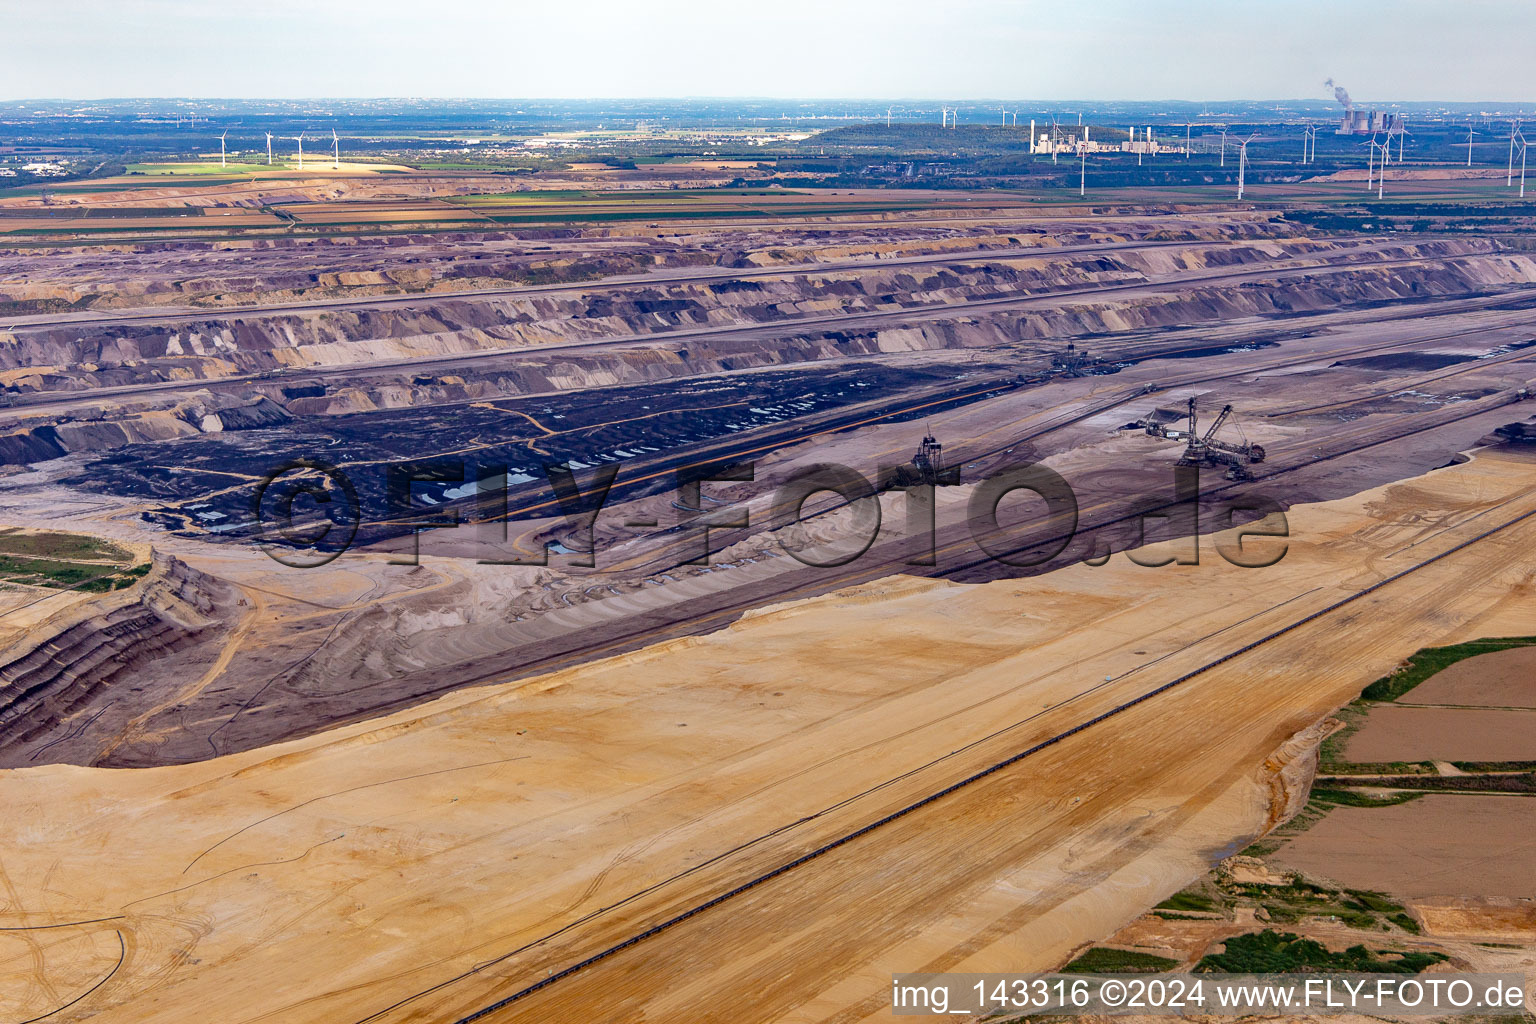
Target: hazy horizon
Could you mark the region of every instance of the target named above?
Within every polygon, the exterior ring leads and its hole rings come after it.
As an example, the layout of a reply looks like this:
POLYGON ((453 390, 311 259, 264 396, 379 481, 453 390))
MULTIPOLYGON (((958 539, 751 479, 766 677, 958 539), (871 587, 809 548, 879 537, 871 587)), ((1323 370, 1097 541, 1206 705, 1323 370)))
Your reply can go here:
POLYGON ((466 3, 432 11, 405 0, 272 1, 253 11, 180 0, 63 0, 43 5, 12 2, 6 4, 8 49, 0 63, 0 94, 17 100, 120 98, 587 98, 751 98, 849 100, 1026 96, 1049 102, 1195 102, 1212 95, 1328 99, 1324 79, 1341 81, 1360 102, 1518 102, 1536 96, 1536 78, 1524 49, 1536 32, 1536 6, 1516 0, 1473 0, 1453 6, 1418 0, 1236 5, 1204 0, 1100 0, 1067 8, 1037 0, 958 0, 943 8, 914 0, 783 1, 768 8, 705 8, 679 2, 621 3, 610 0, 569 7, 466 3))

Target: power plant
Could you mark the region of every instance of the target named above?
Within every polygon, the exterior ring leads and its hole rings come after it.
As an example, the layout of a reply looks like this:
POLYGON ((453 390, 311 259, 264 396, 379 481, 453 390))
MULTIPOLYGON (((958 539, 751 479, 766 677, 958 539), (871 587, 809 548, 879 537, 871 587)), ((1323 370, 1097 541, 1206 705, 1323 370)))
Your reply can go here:
POLYGON ((1392 112, 1357 110, 1350 107, 1343 115, 1336 133, 1340 135, 1370 134, 1386 132, 1393 133, 1402 131, 1405 126, 1402 114, 1392 112))
POLYGON ((1399 132, 1405 130, 1405 123, 1401 114, 1383 111, 1357 109, 1347 90, 1330 78, 1324 83, 1325 87, 1333 89, 1335 98, 1345 109, 1335 134, 1344 135, 1387 133, 1399 132))

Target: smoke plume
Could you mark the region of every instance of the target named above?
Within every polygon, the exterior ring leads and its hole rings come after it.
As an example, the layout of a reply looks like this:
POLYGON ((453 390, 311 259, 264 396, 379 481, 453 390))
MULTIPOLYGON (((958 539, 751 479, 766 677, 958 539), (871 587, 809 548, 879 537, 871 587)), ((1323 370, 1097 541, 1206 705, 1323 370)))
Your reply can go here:
POLYGON ((1335 99, 1348 111, 1352 111, 1353 107, 1352 101, 1346 89, 1336 83, 1330 78, 1325 81, 1324 86, 1333 89, 1335 99))

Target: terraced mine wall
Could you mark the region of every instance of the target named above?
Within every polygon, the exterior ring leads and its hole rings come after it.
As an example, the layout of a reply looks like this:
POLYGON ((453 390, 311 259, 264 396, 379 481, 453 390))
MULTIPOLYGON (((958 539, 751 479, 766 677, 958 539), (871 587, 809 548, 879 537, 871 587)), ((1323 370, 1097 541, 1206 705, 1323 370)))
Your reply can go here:
POLYGON ((23 640, 0 653, 0 768, 35 763, 34 739, 60 728, 60 723, 75 709, 97 701, 102 688, 132 688, 136 674, 151 662, 162 662, 212 636, 236 603, 233 587, 195 570, 174 557, 152 552, 152 570, 135 586, 71 608, 28 630, 23 640))
POLYGON ((1138 219, 1113 224, 1053 216, 1048 226, 1038 224, 1045 213, 1020 209, 994 223, 959 216, 948 226, 940 212, 913 224, 894 214, 875 217, 880 226, 834 221, 809 229, 800 224, 758 226, 676 225, 664 233, 653 226, 524 227, 514 231, 455 232, 139 242, 97 245, 84 252, 76 248, 0 248, 6 267, 0 282, 0 313, 43 313, 82 308, 121 309, 153 305, 222 306, 415 292, 421 293, 588 280, 606 275, 686 266, 757 267, 970 250, 1050 249, 1054 247, 1141 239, 1204 241, 1281 238, 1295 230, 1270 214, 1235 213, 1215 219, 1192 217, 1183 227, 1170 229, 1164 220, 1138 219))
MULTIPOLYGON (((593 343, 692 328, 782 324, 793 339, 794 319, 832 314, 891 313, 928 306, 977 302, 1154 282, 1146 270, 1162 270, 1172 258, 1116 254, 988 260, 942 268, 832 272, 605 292, 423 300, 420 307, 345 310, 199 321, 171 325, 107 324, 28 330, 0 350, 0 377, 13 392, 118 386, 416 358, 439 358, 554 344, 593 343)), ((1423 259, 1425 264, 1373 267, 1356 253, 1354 269, 1323 268, 1333 255, 1309 242, 1279 255, 1319 261, 1319 274, 1272 284, 1257 280, 1221 283, 1130 301, 1063 296, 1061 307, 1016 318, 1017 338, 1073 337, 1239 316, 1262 316, 1366 303, 1464 294, 1536 281, 1536 257, 1485 253, 1479 243, 1437 241, 1373 251, 1375 260, 1423 259)), ((723 338, 692 342, 676 355, 692 373, 747 366, 771 365, 803 358, 803 353, 750 342, 744 349, 723 338)), ((951 347, 940 335, 918 328, 876 332, 874 344, 833 349, 829 354, 846 355, 951 347)), ((1204 250, 1184 256, 1180 268, 1258 265, 1277 256, 1273 245, 1204 250)), ((661 376, 667 360, 640 358, 661 376)), ((995 335, 982 334, 974 344, 995 344, 995 335)))

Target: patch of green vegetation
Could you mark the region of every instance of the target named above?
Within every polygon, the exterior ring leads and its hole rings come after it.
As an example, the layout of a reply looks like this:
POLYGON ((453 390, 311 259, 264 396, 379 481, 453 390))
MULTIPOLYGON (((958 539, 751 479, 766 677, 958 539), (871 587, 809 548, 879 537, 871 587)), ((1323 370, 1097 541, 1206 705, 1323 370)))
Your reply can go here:
POLYGON ((1155 909, 1191 912, 1214 912, 1220 909, 1218 905, 1209 897, 1199 892, 1186 890, 1174 894, 1156 905, 1155 909))
POLYGON ((1458 793, 1463 792, 1536 794, 1536 773, 1519 772, 1510 774, 1487 773, 1458 776, 1409 776, 1364 778, 1359 780, 1359 784, 1422 792, 1458 793))
POLYGON ((12 529, 0 531, 0 581, 31 586, 82 590, 88 592, 105 592, 130 586, 150 570, 148 563, 132 567, 133 554, 117 545, 94 537, 53 531, 23 533, 12 529))
POLYGON ((1393 806, 1411 801, 1423 795, 1417 792, 1384 794, 1379 796, 1362 793, 1351 789, 1315 788, 1311 794, 1311 802, 1328 806, 1377 807, 1393 806))
POLYGON ((1404 930, 1412 934, 1420 934, 1421 928, 1418 922, 1410 915, 1405 912, 1387 915, 1389 920, 1404 930))
POLYGON ((57 559, 103 561, 130 563, 134 559, 130 552, 110 542, 90 536, 52 531, 25 533, 12 529, 0 530, 0 553, 57 559))
POLYGON ((1358 890, 1344 890, 1353 902, 1366 910, 1387 914, 1404 911, 1403 905, 1392 900, 1383 894, 1377 892, 1358 890))
POLYGON ((1360 930, 1379 931, 1389 930, 1385 921, 1395 921, 1391 915, 1406 914, 1404 906, 1381 893, 1363 890, 1337 889, 1309 881, 1293 872, 1283 884, 1273 885, 1255 883, 1219 882, 1222 894, 1234 901, 1257 906, 1275 923, 1296 923, 1307 917, 1330 918, 1360 930))
POLYGON ((1267 930, 1240 935, 1225 941, 1223 953, 1204 956, 1194 969, 1200 972, 1263 973, 1334 972, 1391 973, 1415 974, 1449 958, 1440 953, 1417 951, 1398 953, 1390 951, 1373 952, 1362 945, 1355 945, 1342 952, 1334 952, 1315 940, 1303 939, 1292 933, 1267 930))
POLYGON ((1453 761, 1452 765, 1460 771, 1475 773, 1512 772, 1536 771, 1536 761, 1453 761))
POLYGON ((0 581, 45 587, 76 588, 87 590, 102 590, 113 589, 107 579, 118 571, 111 567, 0 555, 0 581))
POLYGON ((1536 636, 1484 639, 1443 647, 1421 649, 1392 673, 1372 683, 1361 692, 1362 700, 1380 702, 1395 701, 1448 666, 1470 657, 1502 650, 1536 645, 1536 636))
POLYGON ((1438 773, 1432 761, 1420 762, 1357 762, 1331 763, 1320 768, 1324 774, 1353 776, 1422 775, 1432 776, 1438 773))
POLYGON ((0 301, 0 315, 25 315, 62 312, 68 310, 70 303, 66 300, 59 298, 52 297, 48 298, 9 300, 0 301))
MULTIPOLYGON (((139 163, 128 164, 125 173, 136 175, 220 175, 224 176, 254 174, 273 170, 264 163, 244 163, 228 162, 225 167, 209 162, 139 163)), ((287 164, 279 164, 280 168, 287 164)))
POLYGON ((1062 973, 1152 973, 1169 970, 1177 966, 1178 961, 1164 957, 1145 953, 1101 947, 1092 947, 1062 968, 1062 973))

